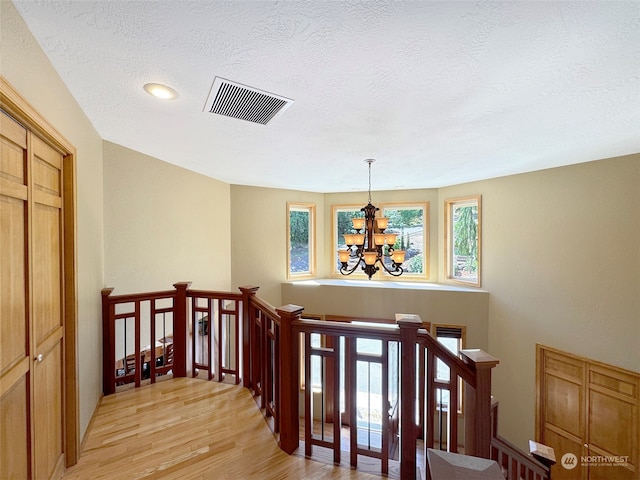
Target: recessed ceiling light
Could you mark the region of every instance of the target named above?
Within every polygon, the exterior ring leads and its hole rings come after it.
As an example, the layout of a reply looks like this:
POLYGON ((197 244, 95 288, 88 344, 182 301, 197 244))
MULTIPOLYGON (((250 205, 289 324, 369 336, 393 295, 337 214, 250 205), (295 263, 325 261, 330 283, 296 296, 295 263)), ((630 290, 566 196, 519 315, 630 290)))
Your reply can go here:
POLYGON ((161 84, 153 83, 149 83, 144 85, 144 90, 151 95, 158 98, 168 100, 172 100, 178 98, 179 96, 178 92, 171 88, 167 86, 161 84))

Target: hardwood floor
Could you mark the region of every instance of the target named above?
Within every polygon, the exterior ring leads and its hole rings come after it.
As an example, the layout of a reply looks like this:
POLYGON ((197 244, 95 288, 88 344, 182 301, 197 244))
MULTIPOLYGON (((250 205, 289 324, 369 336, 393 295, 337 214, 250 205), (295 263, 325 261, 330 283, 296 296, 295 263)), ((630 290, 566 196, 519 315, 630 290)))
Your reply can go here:
POLYGON ((64 480, 111 479, 125 480, 144 479, 321 479, 330 478, 364 480, 381 478, 363 472, 317 462, 297 456, 289 456, 280 450, 248 390, 235 385, 185 378, 177 378, 104 397, 93 420, 79 463, 65 473, 64 480))

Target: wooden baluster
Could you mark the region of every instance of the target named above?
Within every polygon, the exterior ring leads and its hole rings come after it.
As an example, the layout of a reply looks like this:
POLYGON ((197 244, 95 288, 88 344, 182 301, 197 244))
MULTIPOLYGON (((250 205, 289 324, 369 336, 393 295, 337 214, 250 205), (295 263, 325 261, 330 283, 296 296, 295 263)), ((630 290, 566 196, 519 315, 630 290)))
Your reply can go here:
POLYGON ((156 379, 156 375, 155 371, 156 365, 156 351, 155 347, 156 339, 156 299, 151 299, 150 304, 150 357, 149 368, 150 382, 151 384, 155 383, 156 379))
MULTIPOLYGON (((426 355, 427 363, 425 371, 425 390, 426 388, 425 399, 426 414, 425 423, 425 437, 424 441, 425 449, 434 448, 435 425, 436 403, 436 389, 435 385, 436 367, 436 358, 435 353, 431 350, 427 350, 426 355)), ((441 449, 440 443, 437 449, 441 449)))
MULTIPOLYGON (((275 351, 275 363, 273 366, 273 372, 274 396, 275 410, 276 414, 274 420, 274 433, 280 433, 280 410, 279 406, 281 402, 281 397, 282 393, 281 386, 281 366, 278 359, 281 354, 281 327, 275 321, 273 324, 273 347, 275 351)), ((298 385, 297 381, 295 385, 298 385)))
POLYGON ((313 391, 311 383, 311 339, 311 333, 304 333, 305 345, 304 343, 305 387, 304 401, 305 405, 305 456, 311 457, 312 453, 312 441, 313 419, 312 399, 313 391))
POLYGON ((110 305, 109 298, 114 289, 112 288, 105 288, 101 291, 102 299, 102 312, 103 334, 103 391, 104 395, 115 393, 115 321, 113 317, 115 312, 114 306, 110 305))
POLYGON ((382 419, 381 466, 381 472, 384 476, 388 475, 389 453, 389 437, 390 433, 389 428, 388 403, 389 393, 389 384, 388 386, 389 371, 388 341, 382 341, 382 356, 381 360, 382 380, 382 419))
POLYGON ((252 388, 252 368, 253 368, 251 355, 252 349, 257 347, 251 343, 251 332, 253 328, 253 324, 251 314, 252 310, 251 301, 260 287, 254 286, 245 286, 239 288, 243 296, 242 303, 242 347, 243 369, 242 374, 243 386, 246 388, 252 388))
POLYGON ((287 305, 276 309, 280 319, 280 351, 275 354, 280 366, 280 405, 276 405, 280 422, 280 448, 290 455, 299 447, 299 410, 298 406, 299 352, 298 334, 294 333, 291 323, 300 318, 303 308, 296 305, 287 305))
POLYGON ((135 359, 135 370, 134 375, 135 383, 135 387, 139 388, 141 384, 143 362, 141 360, 140 341, 141 343, 140 312, 140 300, 136 300, 135 303, 134 315, 135 347, 134 351, 135 359))
POLYGON ((173 285, 176 290, 174 301, 174 309, 173 313, 174 325, 173 377, 187 377, 187 340, 189 336, 187 317, 187 290, 190 286, 192 282, 178 282, 173 285))
POLYGON ((473 367, 476 373, 476 388, 466 384, 465 389, 466 402, 465 413, 465 454, 485 458, 490 458, 491 434, 491 369, 499 363, 498 359, 481 350, 460 350, 461 356, 463 361, 473 367))
POLYGON ((401 356, 401 410, 400 415, 401 419, 400 470, 400 477, 404 480, 416 480, 416 438, 415 413, 416 383, 416 349, 417 331, 422 325, 419 315, 396 314, 396 321, 400 328, 401 356))
POLYGON ((269 416, 268 406, 271 395, 271 386, 269 382, 269 376, 268 372, 271 367, 270 362, 271 358, 270 353, 269 323, 272 321, 268 315, 261 314, 260 333, 259 337, 260 347, 260 374, 259 379, 261 387, 261 409, 267 409, 266 415, 269 416))
POLYGON ((356 338, 345 337, 345 359, 346 363, 345 368, 345 376, 346 402, 348 405, 348 410, 350 430, 350 466, 355 469, 357 466, 357 450, 358 448, 357 437, 357 355, 356 351, 357 343, 356 338))
POLYGON ((192 366, 191 375, 194 379, 198 374, 198 370, 196 366, 199 362, 198 361, 197 352, 197 348, 196 344, 199 330, 196 320, 196 314, 195 310, 196 300, 192 295, 191 300, 191 312, 190 319, 187 320, 190 322, 191 338, 191 364, 192 366))
POLYGON ((457 447, 458 437, 458 411, 459 395, 458 390, 459 381, 458 376, 454 370, 455 369, 450 369, 450 399, 448 413, 449 431, 447 436, 449 444, 449 451, 456 454, 458 451, 457 447))
POLYGON ((426 360, 425 349, 421 347, 418 351, 417 367, 418 371, 418 422, 418 433, 417 431, 418 438, 424 439, 425 423, 424 412, 425 414, 425 381, 426 377, 425 364, 426 360))
POLYGON ((331 420, 333 423, 333 430, 334 450, 333 455, 334 463, 339 465, 341 461, 341 424, 340 401, 340 372, 341 368, 340 361, 340 337, 336 336, 328 337, 329 343, 333 349, 333 356, 331 364, 332 370, 332 381, 331 386, 332 404, 331 408, 332 412, 331 420))

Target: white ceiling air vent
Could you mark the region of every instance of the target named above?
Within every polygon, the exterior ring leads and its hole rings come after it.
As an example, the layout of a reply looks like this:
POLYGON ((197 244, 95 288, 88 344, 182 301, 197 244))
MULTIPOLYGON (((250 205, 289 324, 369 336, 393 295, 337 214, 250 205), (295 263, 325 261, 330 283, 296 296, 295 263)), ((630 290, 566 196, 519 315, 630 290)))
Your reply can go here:
POLYGON ((276 118, 294 102, 293 100, 220 78, 216 77, 206 103, 204 111, 244 120, 265 125, 276 118))

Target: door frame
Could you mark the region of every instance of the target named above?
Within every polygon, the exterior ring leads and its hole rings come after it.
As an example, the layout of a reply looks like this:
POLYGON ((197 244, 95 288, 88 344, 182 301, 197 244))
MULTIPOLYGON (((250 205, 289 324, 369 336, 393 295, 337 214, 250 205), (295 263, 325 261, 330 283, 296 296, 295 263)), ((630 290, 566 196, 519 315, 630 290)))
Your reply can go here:
POLYGON ((77 348, 77 260, 76 173, 76 151, 74 146, 38 113, 36 109, 0 75, 0 108, 63 154, 63 234, 64 238, 63 251, 64 262, 63 266, 64 282, 63 286, 64 308, 64 322, 65 328, 63 378, 64 390, 64 425, 63 440, 66 468, 77 464, 80 452, 79 403, 77 348))

